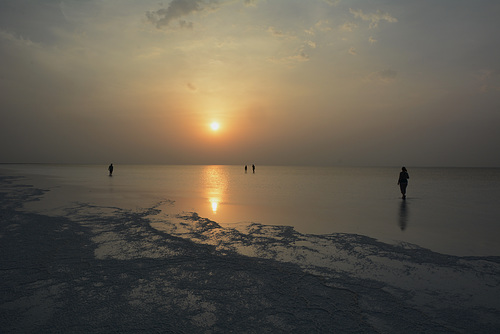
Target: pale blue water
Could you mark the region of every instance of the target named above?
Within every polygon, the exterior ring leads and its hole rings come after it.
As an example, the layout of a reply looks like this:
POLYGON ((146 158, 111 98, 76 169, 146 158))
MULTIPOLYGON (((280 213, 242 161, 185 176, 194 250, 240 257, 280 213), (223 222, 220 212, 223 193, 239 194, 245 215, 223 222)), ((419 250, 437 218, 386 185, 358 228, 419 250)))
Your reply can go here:
POLYGON ((500 255, 500 169, 454 168, 408 168, 410 176, 407 201, 402 200, 396 183, 400 168, 357 168, 257 166, 255 174, 250 170, 245 174, 243 166, 150 166, 116 165, 113 177, 107 176, 107 166, 85 165, 1 165, 2 169, 12 170, 24 175, 42 175, 50 179, 33 179, 34 184, 51 188, 41 201, 29 205, 33 208, 45 212, 65 207, 68 203, 81 202, 125 208, 146 208, 162 200, 175 201, 173 205, 162 206, 166 217, 182 212, 195 212, 224 226, 235 226, 242 222, 292 226, 300 233, 309 234, 350 233, 369 236, 388 243, 407 242, 442 253, 457 255, 500 255))

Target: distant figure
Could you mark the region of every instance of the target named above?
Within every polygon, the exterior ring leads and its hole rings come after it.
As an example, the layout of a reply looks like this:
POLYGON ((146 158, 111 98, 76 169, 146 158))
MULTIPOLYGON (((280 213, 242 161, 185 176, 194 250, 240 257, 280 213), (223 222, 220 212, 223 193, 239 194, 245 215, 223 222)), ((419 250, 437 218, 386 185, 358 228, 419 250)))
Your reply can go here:
POLYGON ((401 192, 403 196, 401 197, 404 199, 406 199, 406 191, 408 183, 409 175, 406 168, 402 166, 402 170, 399 175, 398 184, 400 187, 401 192))
POLYGON ((244 170, 245 168, 245 173, 247 173, 247 165, 245 165, 244 170))
POLYGON ((109 176, 113 176, 112 175, 114 168, 112 163, 111 163, 108 168, 109 174, 109 176))
POLYGON ((252 168, 254 174, 255 172, 255 166, 253 163, 252 168))

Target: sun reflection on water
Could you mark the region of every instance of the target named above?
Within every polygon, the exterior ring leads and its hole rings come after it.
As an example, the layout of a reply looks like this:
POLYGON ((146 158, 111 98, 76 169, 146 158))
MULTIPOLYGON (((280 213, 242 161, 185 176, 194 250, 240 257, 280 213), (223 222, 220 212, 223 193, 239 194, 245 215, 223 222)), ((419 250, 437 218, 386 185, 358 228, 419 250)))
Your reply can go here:
POLYGON ((220 207, 223 202, 224 195, 228 184, 227 172, 225 171, 223 166, 206 166, 203 171, 202 176, 202 184, 205 194, 210 204, 212 212, 215 214, 220 210, 220 207))
POLYGON ((219 203, 219 199, 215 198, 210 198, 210 202, 212 207, 212 211, 213 213, 217 213, 218 203, 219 203))

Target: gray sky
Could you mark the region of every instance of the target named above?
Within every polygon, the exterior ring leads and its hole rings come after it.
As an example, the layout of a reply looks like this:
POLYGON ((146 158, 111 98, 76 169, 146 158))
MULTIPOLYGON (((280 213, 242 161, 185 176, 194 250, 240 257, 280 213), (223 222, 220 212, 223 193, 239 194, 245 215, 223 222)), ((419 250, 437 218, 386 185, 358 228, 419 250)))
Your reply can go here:
POLYGON ((247 164, 462 166, 500 167, 500 62, 500 1, 465 1, 459 0, 424 1, 378 0, 371 1, 295 0, 176 0, 163 2, 122 0, 1 0, 0 5, 0 162, 220 164, 247 164), (215 121, 221 125, 218 131, 211 130, 210 124, 215 121))

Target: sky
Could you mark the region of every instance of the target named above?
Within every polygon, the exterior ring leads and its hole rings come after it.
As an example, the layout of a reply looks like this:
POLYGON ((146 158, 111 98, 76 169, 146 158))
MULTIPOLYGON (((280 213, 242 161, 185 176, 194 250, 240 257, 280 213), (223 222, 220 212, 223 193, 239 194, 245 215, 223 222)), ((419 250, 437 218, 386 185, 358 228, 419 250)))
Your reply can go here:
POLYGON ((226 164, 289 165, 500 167, 500 2, 496 0, 421 0, 417 1, 383 0, 358 1, 354 0, 140 0, 1 0, 0 8, 0 163, 226 164), (218 131, 211 130, 211 122, 219 122, 218 131))

